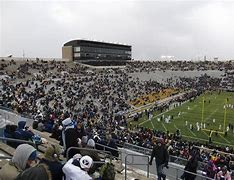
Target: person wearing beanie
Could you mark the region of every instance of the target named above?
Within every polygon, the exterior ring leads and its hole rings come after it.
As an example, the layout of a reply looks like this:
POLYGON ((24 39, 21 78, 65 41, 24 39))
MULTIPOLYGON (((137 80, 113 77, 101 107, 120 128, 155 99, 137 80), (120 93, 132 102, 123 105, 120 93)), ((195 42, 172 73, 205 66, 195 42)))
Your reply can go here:
POLYGON ((90 148, 95 148, 95 141, 93 139, 89 139, 87 143, 87 147, 90 148))
POLYGON ((63 170, 64 173, 66 177, 66 179, 79 180, 92 180, 92 177, 89 176, 88 172, 91 167, 92 167, 93 163, 93 159, 89 156, 83 156, 83 157, 76 159, 72 158, 64 165, 63 170), (79 164, 73 162, 76 161, 79 160, 79 164))
POLYGON ((87 146, 88 136, 82 136, 81 142, 81 146, 84 148, 87 146))
POLYGON ((44 157, 41 159, 40 163, 42 163, 47 165, 50 172, 51 172, 52 180, 62 180, 63 174, 62 170, 63 164, 59 161, 59 157, 61 153, 61 148, 57 145, 52 144, 48 146, 44 154, 44 157))
POLYGON ((14 154, 12 158, 8 163, 4 165, 0 171, 0 179, 3 180, 13 180, 23 171, 28 168, 32 166, 36 163, 37 156, 36 149, 32 146, 28 144, 20 144, 16 149, 14 154))

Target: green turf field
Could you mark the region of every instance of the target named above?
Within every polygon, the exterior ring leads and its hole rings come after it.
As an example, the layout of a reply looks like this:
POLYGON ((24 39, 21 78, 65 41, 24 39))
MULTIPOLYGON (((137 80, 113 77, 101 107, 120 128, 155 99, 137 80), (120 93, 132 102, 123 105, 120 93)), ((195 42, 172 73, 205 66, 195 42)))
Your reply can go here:
POLYGON ((234 133, 230 128, 225 138, 224 132, 227 131, 227 127, 229 123, 234 124, 234 92, 220 92, 222 93, 214 92, 207 92, 197 98, 191 102, 186 102, 182 104, 175 107, 172 105, 168 111, 160 113, 159 112, 155 112, 151 121, 146 118, 146 116, 139 120, 138 122, 140 126, 147 127, 153 129, 157 129, 163 131, 168 131, 173 134, 179 128, 183 137, 183 138, 201 142, 208 141, 211 129, 214 130, 211 136, 213 143, 223 145, 234 145, 234 133), (164 120, 170 116, 173 117, 168 124, 164 120), (192 124, 194 128, 193 130, 190 130, 190 124, 192 124), (198 132, 197 128, 197 123, 201 129, 198 132), (218 135, 214 132, 217 131, 218 135), (187 120, 187 126, 185 125, 187 120), (226 108, 223 107, 226 106, 226 108))

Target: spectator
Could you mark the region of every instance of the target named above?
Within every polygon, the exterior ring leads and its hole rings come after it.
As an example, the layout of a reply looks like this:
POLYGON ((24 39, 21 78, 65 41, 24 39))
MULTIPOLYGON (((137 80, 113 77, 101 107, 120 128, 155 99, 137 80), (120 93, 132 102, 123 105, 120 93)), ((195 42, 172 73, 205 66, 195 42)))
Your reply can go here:
MULTIPOLYGON (((93 160, 94 161, 100 162, 101 160, 99 156, 97 151, 94 151, 95 147, 95 143, 93 139, 89 139, 87 143, 86 150, 82 150, 81 153, 83 156, 86 155, 90 156, 93 160), (91 150, 88 150, 89 149, 91 150)), ((89 174, 93 174, 102 164, 94 164, 89 170, 89 174)))
POLYGON ((18 123, 18 127, 15 132, 15 138, 25 140, 31 140, 32 136, 34 136, 34 133, 29 129, 27 129, 29 128, 24 125, 26 125, 26 121, 19 121, 18 123))
POLYGON ((221 170, 217 173, 215 179, 218 180, 231 180, 231 176, 229 171, 228 171, 226 166, 223 166, 221 170))
POLYGON ((163 171, 163 168, 166 167, 168 168, 168 164, 169 156, 168 152, 166 148, 162 142, 162 139, 157 139, 157 143, 153 148, 153 149, 150 160, 149 164, 152 165, 153 158, 155 158, 157 174, 158 176, 158 180, 162 180, 160 179, 166 180, 166 175, 163 171))
POLYGON ((206 167, 206 173, 207 177, 212 178, 214 178, 217 170, 217 168, 213 161, 211 160, 209 160, 206 167))
POLYGON ((92 180, 92 178, 87 173, 92 166, 93 165, 93 161, 91 157, 87 156, 83 156, 79 161, 79 164, 73 163, 74 159, 72 158, 64 165, 63 170, 64 173, 66 177, 66 179, 71 180, 69 179, 76 180, 92 180))
POLYGON ((196 175, 193 175, 196 174, 198 165, 198 155, 196 150, 193 150, 190 154, 186 165, 184 169, 187 172, 184 172, 184 173, 181 178, 181 179, 190 180, 194 180, 196 177, 196 175), (190 174, 193 173, 194 173, 194 174, 190 174), (192 173, 189 173, 190 172, 192 173))
MULTIPOLYGON (((73 123, 71 119, 72 118, 68 118, 64 120, 63 119, 62 123, 64 127, 64 129, 62 133, 63 144, 64 148, 64 156, 66 156, 67 150, 71 147, 78 147, 77 138, 78 140, 78 134, 74 127, 73 123)), ((76 150, 70 150, 69 153, 69 157, 72 157, 75 153, 76 155, 76 150)))
POLYGON ((81 147, 85 148, 87 145, 88 140, 88 136, 84 135, 86 136, 82 136, 81 143, 81 147))
POLYGON ((52 145, 48 146, 44 154, 44 157, 41 159, 40 163, 46 164, 48 167, 49 171, 50 171, 52 176, 52 180, 62 180, 63 174, 62 170, 63 164, 59 161, 59 157, 61 153, 61 150, 59 146, 58 145, 50 144, 52 145))
POLYGON ((20 144, 16 149, 11 161, 4 165, 0 171, 0 179, 3 180, 14 180, 18 175, 18 174, 31 166, 32 166, 35 164, 37 156, 36 150, 33 146, 26 144, 20 144))
POLYGON ((107 151, 108 150, 111 152, 112 156, 116 157, 117 159, 119 156, 119 154, 118 149, 116 143, 116 139, 112 139, 114 138, 110 139, 109 143, 108 144, 109 147, 113 149, 108 149, 107 147, 107 151), (115 149, 117 150, 114 150, 115 149))

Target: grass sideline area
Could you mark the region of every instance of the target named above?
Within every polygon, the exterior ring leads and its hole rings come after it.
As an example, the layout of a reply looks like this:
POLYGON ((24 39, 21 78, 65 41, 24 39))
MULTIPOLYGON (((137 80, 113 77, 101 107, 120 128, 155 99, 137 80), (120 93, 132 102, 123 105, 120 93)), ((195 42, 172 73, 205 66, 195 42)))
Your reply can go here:
POLYGON ((212 143, 225 146, 229 145, 234 146, 234 132, 230 128, 225 137, 223 133, 227 131, 227 126, 230 124, 234 125, 234 92, 206 92, 195 99, 186 102, 182 104, 172 104, 168 110, 163 112, 153 112, 153 116, 151 120, 148 119, 144 112, 144 116, 138 121, 132 121, 132 125, 138 125, 142 127, 146 127, 151 129, 155 129, 163 131, 168 131, 171 133, 175 133, 177 129, 179 129, 183 138, 185 139, 202 142, 208 142, 210 135, 212 140, 212 143), (169 124, 164 120, 170 116, 169 124), (200 127, 200 131, 197 130, 197 123, 200 127), (193 131, 191 128, 191 123, 193 127, 193 131))

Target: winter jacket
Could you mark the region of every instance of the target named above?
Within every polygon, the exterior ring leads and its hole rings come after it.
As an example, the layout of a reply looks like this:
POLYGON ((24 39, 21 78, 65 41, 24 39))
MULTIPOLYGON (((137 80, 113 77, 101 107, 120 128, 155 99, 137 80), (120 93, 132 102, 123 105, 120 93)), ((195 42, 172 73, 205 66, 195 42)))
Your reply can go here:
POLYGON ((196 174, 198 165, 198 161, 196 157, 192 157, 187 163, 184 170, 194 173, 194 174, 188 173, 189 172, 184 172, 184 176, 185 180, 194 180, 196 177, 196 175, 193 175, 196 174))
POLYGON ((25 140, 30 140, 34 134, 34 133, 30 131, 25 129, 26 122, 25 121, 21 121, 19 122, 18 123, 18 127, 15 132, 15 138, 25 140))
POLYGON ((66 178, 64 179, 67 180, 92 180, 92 179, 88 174, 86 171, 84 171, 79 167, 72 164, 73 160, 74 159, 71 159, 64 165, 63 170, 64 173, 66 178))
POLYGON ((46 164, 48 167, 49 171, 50 171, 52 176, 52 180, 62 180, 63 174, 62 170, 63 164, 59 163, 61 162, 55 161, 50 161, 44 158, 42 158, 40 162, 41 163, 46 164))
POLYGON ((27 169, 21 173, 20 173, 16 179, 17 180, 52 180, 50 171, 49 171, 47 166, 43 164, 39 164, 39 165, 27 169))
POLYGON ((168 152, 165 146, 163 145, 159 146, 157 145, 153 147, 153 150, 151 156, 150 162, 152 163, 153 158, 155 157, 156 165, 158 166, 162 164, 168 165, 166 164, 168 164, 169 156, 168 152))
MULTIPOLYGON (((64 133, 65 137, 65 156, 67 151, 70 147, 78 147, 78 140, 77 142, 78 137, 77 130, 76 132, 75 128, 70 128, 64 131, 66 132, 64 133)), ((70 150, 69 153, 69 158, 76 154, 77 152, 77 150, 73 149, 74 150, 70 150)))

